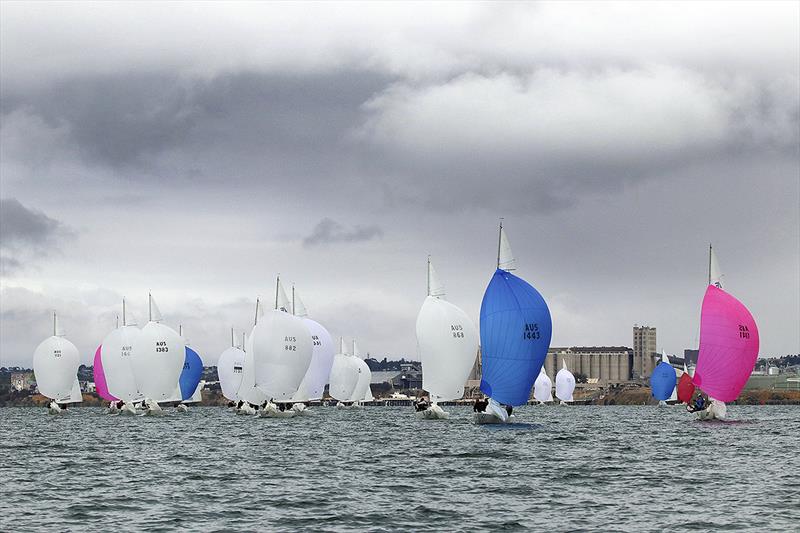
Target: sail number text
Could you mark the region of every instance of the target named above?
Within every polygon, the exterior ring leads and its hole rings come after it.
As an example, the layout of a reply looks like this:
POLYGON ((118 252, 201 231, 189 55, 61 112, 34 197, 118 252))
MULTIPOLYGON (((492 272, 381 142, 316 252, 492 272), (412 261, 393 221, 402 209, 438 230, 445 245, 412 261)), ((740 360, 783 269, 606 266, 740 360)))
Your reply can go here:
POLYGON ((169 348, 166 341, 156 341, 155 346, 156 344, 156 350, 154 350, 158 353, 164 353, 169 352, 169 348))
POLYGON ((538 323, 526 323, 523 333, 523 340, 536 340, 542 338, 538 327, 538 323))
POLYGON ((295 343, 296 341, 296 337, 292 336, 285 336, 284 343, 285 341, 284 350, 287 351, 297 351, 297 348, 296 344, 289 344, 291 343, 295 343))
POLYGON ((741 325, 740 323, 739 328, 739 337, 744 339, 748 339, 750 338, 750 334, 748 329, 746 325, 741 325))
POLYGON ((321 344, 321 342, 318 336, 316 335, 312 335, 313 346, 320 346, 321 344))
POLYGON ((456 338, 464 338, 465 335, 463 329, 462 325, 458 324, 452 324, 451 327, 451 332, 453 337, 456 338))

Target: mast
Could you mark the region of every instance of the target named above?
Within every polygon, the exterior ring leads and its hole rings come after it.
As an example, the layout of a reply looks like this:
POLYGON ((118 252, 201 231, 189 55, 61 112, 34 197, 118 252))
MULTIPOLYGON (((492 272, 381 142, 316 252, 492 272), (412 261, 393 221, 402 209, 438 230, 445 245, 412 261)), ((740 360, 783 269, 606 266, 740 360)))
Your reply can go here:
POLYGON ((242 334, 242 351, 245 351, 245 346, 246 332, 243 331, 242 334))
POLYGON ((179 336, 183 337, 182 330, 182 326, 183 325, 179 324, 179 336))
POLYGON ((152 297, 151 293, 148 293, 149 301, 149 321, 152 321, 152 297))
POLYGON ((280 281, 280 275, 279 273, 276 279, 275 300, 275 310, 279 309, 278 308, 278 296, 280 281))
POLYGON ((57 318, 55 310, 53 313, 53 336, 57 336, 57 318))
POLYGON ((711 283, 711 272, 712 252, 712 246, 710 242, 709 246, 708 267, 708 285, 712 284, 711 283))
POLYGON ((499 232, 498 236, 497 267, 499 270, 500 266, 500 261, 501 247, 502 239, 503 221, 502 223, 503 219, 501 216, 500 221, 499 232))
POLYGON ((123 298, 122 303, 122 320, 123 326, 127 325, 126 320, 126 303, 125 298, 123 298))
POLYGON ((428 255, 427 264, 427 295, 429 296, 431 295, 430 282, 430 270, 431 260, 430 255, 428 255))
POLYGON ((255 309, 254 326, 257 325, 258 314, 259 310, 259 298, 257 297, 255 309))
POLYGON ((293 282, 292 287, 292 315, 295 315, 295 286, 293 282))
POLYGON ((120 326, 120 319, 119 315, 116 315, 116 328, 118 329, 120 326))
POLYGON ((232 326, 231 328, 231 347, 235 347, 234 333, 234 329, 232 326))

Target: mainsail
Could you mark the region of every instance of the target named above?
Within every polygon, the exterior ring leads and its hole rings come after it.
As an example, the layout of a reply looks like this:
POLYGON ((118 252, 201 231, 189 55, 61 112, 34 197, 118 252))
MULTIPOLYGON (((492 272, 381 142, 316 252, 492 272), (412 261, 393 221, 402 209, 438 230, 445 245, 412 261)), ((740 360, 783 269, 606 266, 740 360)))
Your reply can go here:
POLYGON ((365 361, 355 356, 350 356, 354 363, 357 374, 357 379, 356 384, 348 401, 361 401, 366 399, 369 390, 370 392, 371 372, 365 361))
POLYGON ((149 296, 149 304, 151 321, 141 330, 141 334, 133 341, 133 368, 140 391, 147 397, 157 402, 162 401, 168 401, 173 397, 185 360, 185 346, 180 335, 171 328, 156 321, 160 319, 160 313, 154 303, 152 296, 149 296))
POLYGON ((569 402, 573 401, 573 394, 575 387, 575 379, 573 374, 567 368, 566 360, 564 359, 562 368, 558 372, 555 379, 556 397, 563 402, 569 402))
POLYGON ((437 278, 429 257, 428 262, 428 295, 425 299, 418 315, 416 323, 416 333, 423 374, 423 389, 429 392, 433 401, 446 401, 461 398, 464 392, 464 386, 475 361, 478 349, 478 332, 470 318, 458 307, 446 301, 444 287, 437 278))
POLYGON ((339 353, 335 354, 333 363, 330 374, 329 393, 331 397, 343 402, 350 401, 359 379, 357 358, 347 354, 345 350, 343 338, 340 337, 339 349, 339 353))
POLYGON ((527 282, 502 268, 513 268, 515 263, 501 223, 498 256, 498 266, 484 294, 480 314, 480 332, 483 374, 480 389, 488 396, 500 403, 515 406, 527 403, 531 389, 546 357, 550 342, 552 325, 548 307, 540 293, 527 282))
POLYGON ((71 394, 80 362, 79 352, 75 345, 64 337, 59 325, 57 315, 53 312, 53 335, 40 343, 34 351, 33 360, 34 373, 38 389, 41 394, 52 399, 66 398, 71 394))

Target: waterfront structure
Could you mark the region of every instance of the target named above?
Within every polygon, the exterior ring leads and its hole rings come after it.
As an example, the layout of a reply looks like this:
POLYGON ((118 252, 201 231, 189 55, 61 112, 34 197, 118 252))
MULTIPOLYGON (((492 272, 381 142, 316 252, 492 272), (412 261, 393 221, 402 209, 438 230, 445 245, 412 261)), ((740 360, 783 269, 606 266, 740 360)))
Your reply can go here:
POLYGON ((630 348, 621 346, 579 347, 551 347, 545 360, 544 367, 548 376, 555 376, 565 361, 572 372, 578 379, 599 387, 605 387, 630 382, 632 378, 633 352, 630 348))
POLYGON ((647 380, 660 359, 660 355, 657 352, 656 327, 634 325, 633 330, 633 380, 647 380))

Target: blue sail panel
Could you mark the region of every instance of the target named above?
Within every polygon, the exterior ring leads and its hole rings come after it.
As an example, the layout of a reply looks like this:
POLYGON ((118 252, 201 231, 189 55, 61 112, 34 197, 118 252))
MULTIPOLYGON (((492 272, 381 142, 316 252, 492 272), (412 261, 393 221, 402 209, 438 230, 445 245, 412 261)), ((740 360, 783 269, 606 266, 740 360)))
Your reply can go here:
POLYGON ((503 404, 517 406, 527 403, 532 387, 545 359, 550 344, 552 329, 551 317, 546 302, 538 291, 524 280, 499 268, 494 274, 485 292, 480 311, 480 327, 482 370, 481 392, 503 404))
POLYGON ((184 366, 179 378, 179 385, 181 392, 182 400, 187 400, 193 395, 201 379, 203 371, 203 364, 199 355, 193 350, 187 346, 185 349, 185 357, 184 366))
POLYGON ((658 400, 664 401, 670 398, 676 385, 676 373, 674 368, 669 363, 662 361, 656 366, 651 375, 650 381, 653 397, 658 400))

